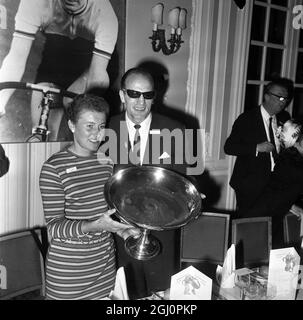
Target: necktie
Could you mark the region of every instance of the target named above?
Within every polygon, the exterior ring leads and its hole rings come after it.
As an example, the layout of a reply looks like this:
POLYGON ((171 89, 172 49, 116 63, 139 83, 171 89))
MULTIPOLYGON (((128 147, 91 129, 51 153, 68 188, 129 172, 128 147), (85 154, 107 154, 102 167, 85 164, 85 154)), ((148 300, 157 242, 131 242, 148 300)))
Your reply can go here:
POLYGON ((270 117, 269 120, 269 131, 270 141, 273 145, 274 147, 274 151, 273 149, 272 154, 273 156, 275 162, 277 158, 277 156, 278 156, 275 142, 274 135, 272 127, 272 117, 270 117))
POLYGON ((141 141, 139 130, 141 126, 137 124, 133 127, 136 129, 133 146, 133 149, 130 154, 130 159, 133 164, 138 165, 140 164, 140 139, 141 141))

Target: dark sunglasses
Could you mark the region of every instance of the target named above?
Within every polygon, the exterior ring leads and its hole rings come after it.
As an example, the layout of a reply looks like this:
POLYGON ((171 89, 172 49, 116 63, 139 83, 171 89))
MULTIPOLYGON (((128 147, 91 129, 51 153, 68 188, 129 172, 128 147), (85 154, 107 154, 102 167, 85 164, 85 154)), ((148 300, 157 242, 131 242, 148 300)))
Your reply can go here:
POLYGON ((284 102, 288 100, 288 97, 286 97, 280 96, 271 92, 268 92, 268 94, 272 95, 278 98, 280 98, 278 99, 282 102, 284 102))
POLYGON ((149 100, 154 98, 155 94, 155 91, 142 92, 128 89, 125 89, 122 91, 126 91, 127 95, 131 98, 136 99, 138 99, 142 94, 144 98, 145 99, 149 100))

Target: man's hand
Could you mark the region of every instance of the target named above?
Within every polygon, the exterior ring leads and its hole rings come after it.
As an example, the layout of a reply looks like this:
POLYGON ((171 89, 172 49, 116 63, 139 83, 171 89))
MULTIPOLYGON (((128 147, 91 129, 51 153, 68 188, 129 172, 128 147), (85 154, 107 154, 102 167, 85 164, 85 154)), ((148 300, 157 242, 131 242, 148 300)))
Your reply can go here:
POLYGON ((263 152, 268 153, 273 151, 274 149, 274 148, 273 144, 267 141, 263 142, 259 144, 257 144, 257 152, 263 152))
MULTIPOLYGON (((28 37, 24 37, 14 36, 12 40, 10 50, 4 59, 0 71, 0 82, 12 81, 13 82, 18 82, 22 79, 33 41, 28 37)), ((0 92, 0 118, 5 114, 5 108, 11 97, 16 89, 2 89, 0 92)))

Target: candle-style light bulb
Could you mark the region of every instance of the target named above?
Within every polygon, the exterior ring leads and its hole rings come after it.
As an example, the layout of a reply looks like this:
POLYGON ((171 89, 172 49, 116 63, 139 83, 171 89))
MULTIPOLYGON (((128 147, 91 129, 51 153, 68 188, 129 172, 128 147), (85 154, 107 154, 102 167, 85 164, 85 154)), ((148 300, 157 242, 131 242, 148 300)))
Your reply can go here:
POLYGON ((179 18, 180 8, 176 7, 176 8, 170 10, 168 16, 168 23, 171 27, 171 33, 173 34, 175 33, 175 29, 177 29, 179 25, 179 18))
POLYGON ((179 19, 179 26, 182 30, 186 29, 186 20, 187 10, 183 8, 180 10, 179 19))
POLYGON ((161 3, 159 3, 153 7, 152 10, 152 15, 151 20, 153 24, 153 30, 156 31, 158 25, 162 25, 163 23, 163 13, 164 5, 161 3))
POLYGON ((183 8, 180 10, 179 19, 177 33, 179 35, 183 34, 182 33, 182 30, 186 29, 186 20, 187 10, 183 8))

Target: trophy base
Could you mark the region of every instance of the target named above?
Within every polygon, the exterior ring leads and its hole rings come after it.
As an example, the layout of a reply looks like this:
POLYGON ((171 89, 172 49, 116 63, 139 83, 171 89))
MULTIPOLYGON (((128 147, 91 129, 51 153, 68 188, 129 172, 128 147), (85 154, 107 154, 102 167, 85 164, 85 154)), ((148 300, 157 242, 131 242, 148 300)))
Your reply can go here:
POLYGON ((147 260, 151 259, 155 257, 160 253, 161 247, 159 240, 148 232, 149 231, 145 229, 142 234, 138 237, 134 237, 132 236, 128 237, 125 241, 125 248, 128 254, 132 257, 138 260, 147 260))

